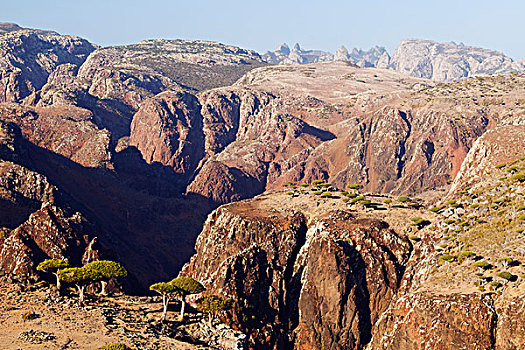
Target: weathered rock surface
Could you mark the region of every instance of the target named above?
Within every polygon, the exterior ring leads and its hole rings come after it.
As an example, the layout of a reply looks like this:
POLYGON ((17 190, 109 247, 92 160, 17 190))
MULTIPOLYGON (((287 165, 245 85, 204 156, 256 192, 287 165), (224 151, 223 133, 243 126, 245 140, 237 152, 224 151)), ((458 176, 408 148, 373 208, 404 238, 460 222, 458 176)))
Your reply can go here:
POLYGON ((16 123, 21 130, 24 137, 36 145, 61 155, 87 167, 100 167, 109 166, 110 158, 109 150, 110 134, 105 130, 100 130, 94 122, 93 114, 88 110, 69 105, 56 105, 48 107, 28 107, 15 104, 0 104, 0 119, 16 123))
POLYGON ((477 75, 499 74, 503 74, 511 72, 521 72, 525 71, 525 65, 519 62, 514 62, 512 59, 497 51, 467 46, 462 44, 448 43, 438 43, 430 40, 410 39, 402 41, 395 50, 387 67, 411 76, 443 81, 447 81, 456 80, 477 75))
POLYGON ((258 54, 252 51, 212 42, 183 40, 168 40, 158 39, 142 41, 134 45, 101 48, 94 52, 80 70, 79 76, 91 82, 90 91, 100 96, 114 94, 129 93, 130 88, 137 90, 143 89, 155 94, 171 85, 181 85, 187 88, 201 90, 221 86, 226 86, 231 84, 249 70, 265 64, 258 54))
POLYGON ((525 144, 525 125, 507 125, 505 126, 500 126, 488 131, 476 140, 462 164, 461 168, 452 185, 449 191, 451 193, 455 193, 463 187, 482 181, 485 176, 494 169, 496 165, 514 161, 524 156, 525 144))
POLYGON ((203 121, 200 112, 200 105, 196 97, 188 93, 164 92, 146 101, 135 115, 132 122, 129 143, 140 151, 144 160, 148 163, 158 162, 173 168, 174 172, 183 176, 188 177, 192 175, 204 155, 204 148, 203 121))
POLYGON ((0 36, 0 92, 0 102, 20 102, 25 98, 43 87, 51 73, 61 64, 69 63, 79 67, 93 50, 97 47, 83 39, 77 37, 62 35, 52 32, 25 29, 8 32, 0 36))
POLYGON ((274 195, 263 195, 253 199, 223 206, 211 214, 197 242, 197 253, 184 268, 182 274, 193 276, 203 282, 210 293, 218 293, 234 299, 234 309, 231 314, 233 324, 238 328, 247 330, 257 348, 285 348, 310 349, 324 348, 331 349, 361 348, 371 338, 371 327, 386 308, 398 287, 412 247, 407 240, 398 235, 383 221, 371 219, 360 219, 349 212, 341 211, 326 212, 318 216, 312 212, 313 203, 306 203, 304 211, 277 207, 274 195))

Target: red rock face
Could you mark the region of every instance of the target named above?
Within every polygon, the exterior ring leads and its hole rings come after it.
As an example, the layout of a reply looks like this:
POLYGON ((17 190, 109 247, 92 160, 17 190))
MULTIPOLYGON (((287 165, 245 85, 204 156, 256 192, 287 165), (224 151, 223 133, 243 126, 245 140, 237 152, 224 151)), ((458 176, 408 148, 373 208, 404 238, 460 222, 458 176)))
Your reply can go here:
POLYGON ((370 340, 372 326, 387 307, 397 289, 410 253, 410 244, 387 228, 386 224, 377 220, 359 220, 346 212, 334 212, 323 218, 308 219, 300 212, 287 212, 262 208, 258 203, 265 199, 255 199, 221 207, 210 216, 196 246, 197 253, 183 269, 182 274, 191 276, 203 282, 209 293, 217 293, 234 298, 234 309, 230 316, 235 326, 247 332, 256 348, 339 349, 359 349, 370 340))
POLYGON ((525 149, 525 125, 507 125, 497 127, 484 133, 475 143, 462 164, 461 168, 450 189, 450 193, 454 193, 460 189, 469 185, 483 180, 483 178, 489 171, 493 170, 496 165, 514 161, 522 157, 525 149))
POLYGON ((110 135, 107 131, 98 129, 94 122, 92 113, 88 110, 72 106, 32 107, 22 107, 12 104, 0 104, 0 119, 16 123, 20 128, 24 137, 39 146, 68 158, 86 167, 95 167, 108 166, 110 161, 109 148, 110 135))
POLYGON ((145 161, 150 164, 156 162, 172 167, 175 173, 183 175, 190 176, 196 168, 204 153, 204 136, 202 130, 202 118, 200 114, 200 106, 197 100, 193 95, 186 93, 165 92, 146 102, 135 115, 132 122, 129 144, 136 147, 141 153, 145 161))
POLYGON ((62 259, 68 259, 72 264, 79 265, 88 243, 88 236, 81 235, 78 230, 78 226, 82 223, 83 219, 79 213, 69 218, 65 216, 62 210, 50 204, 46 203, 38 210, 29 216, 28 220, 11 232, 3 242, 0 258, 0 266, 5 273, 21 276, 35 277, 35 270, 37 263, 47 258, 62 259))
POLYGON ((399 299, 395 305, 383 317, 374 337, 374 341, 371 346, 375 349, 431 349, 443 350, 458 347, 466 349, 494 349, 494 340, 497 317, 490 298, 481 301, 478 295, 467 295, 463 294, 451 295, 442 295, 430 293, 413 293, 399 299))

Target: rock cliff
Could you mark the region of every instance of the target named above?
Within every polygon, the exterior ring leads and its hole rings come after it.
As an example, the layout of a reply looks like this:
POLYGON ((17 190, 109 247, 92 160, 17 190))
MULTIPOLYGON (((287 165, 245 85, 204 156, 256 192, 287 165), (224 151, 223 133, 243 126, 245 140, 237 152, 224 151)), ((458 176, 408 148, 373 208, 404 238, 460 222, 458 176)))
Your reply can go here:
POLYGON ((370 340, 371 328, 397 291, 412 248, 407 239, 396 234, 385 221, 369 218, 360 218, 350 211, 335 208, 309 197, 295 200, 287 199, 285 194, 272 194, 220 207, 210 215, 196 245, 197 253, 183 269, 182 274, 192 276, 203 282, 210 293, 219 293, 235 300, 231 318, 234 325, 249 334, 256 348, 338 349, 359 348, 370 340))
POLYGON ((44 86, 50 74, 61 64, 68 63, 78 67, 82 64, 89 54, 95 50, 96 46, 78 37, 61 35, 51 32, 26 29, 7 32, 0 36, 0 102, 20 102, 44 86))
POLYGON ((514 62, 512 59, 497 51, 467 46, 462 44, 448 43, 439 43, 429 40, 409 39, 402 41, 395 50, 389 62, 387 67, 411 76, 443 81, 447 81, 456 80, 478 75, 503 74, 513 72, 521 72, 525 71, 525 65, 519 62, 514 62))

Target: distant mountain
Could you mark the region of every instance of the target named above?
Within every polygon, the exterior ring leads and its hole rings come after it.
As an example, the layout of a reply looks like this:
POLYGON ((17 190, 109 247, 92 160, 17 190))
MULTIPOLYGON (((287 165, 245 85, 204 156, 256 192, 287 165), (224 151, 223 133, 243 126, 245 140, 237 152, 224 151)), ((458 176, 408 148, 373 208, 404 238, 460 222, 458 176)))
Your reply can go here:
POLYGON ((354 48, 350 53, 344 46, 339 47, 335 54, 319 50, 303 50, 298 43, 291 50, 285 42, 277 47, 275 51, 268 51, 260 57, 269 64, 303 64, 330 61, 344 61, 351 62, 362 68, 366 67, 389 68, 414 77, 430 79, 440 81, 450 81, 478 75, 503 74, 513 72, 525 72, 525 59, 516 62, 499 51, 468 46, 452 42, 448 43, 440 43, 428 40, 414 39, 402 40, 391 57, 384 47, 376 46, 366 51, 354 48))
POLYGON ((331 61, 346 61, 351 62, 361 67, 372 67, 376 65, 379 60, 386 52, 385 48, 376 46, 367 51, 355 48, 349 53, 345 46, 340 46, 334 55, 329 52, 318 50, 303 50, 297 42, 291 51, 289 47, 285 42, 277 47, 275 51, 268 51, 262 55, 263 60, 271 64, 302 64, 331 61))
POLYGON ((56 34, 56 32, 44 30, 27 28, 20 27, 17 23, 0 22, 0 35, 6 33, 17 31, 25 30, 29 30, 42 34, 46 33, 49 34, 56 34))
POLYGON ((428 40, 408 39, 400 43, 389 60, 385 60, 377 67, 393 69, 411 76, 442 81, 450 81, 478 75, 500 74, 525 71, 525 62, 515 62, 510 58, 498 51, 468 46, 452 42, 448 43, 440 43, 428 40))

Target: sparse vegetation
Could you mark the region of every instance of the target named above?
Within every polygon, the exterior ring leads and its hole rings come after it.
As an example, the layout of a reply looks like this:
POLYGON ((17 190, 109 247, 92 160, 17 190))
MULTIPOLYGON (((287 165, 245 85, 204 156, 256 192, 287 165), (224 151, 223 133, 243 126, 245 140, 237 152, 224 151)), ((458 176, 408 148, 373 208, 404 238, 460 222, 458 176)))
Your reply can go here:
POLYGON ((196 294, 200 293, 205 290, 204 286, 199 282, 192 278, 183 276, 184 277, 178 277, 169 282, 171 284, 177 288, 177 290, 175 293, 180 299, 182 304, 181 307, 180 320, 183 321, 184 319, 184 314, 186 299, 188 295, 196 294))
POLYGON ((402 203, 405 203, 411 201, 411 199, 407 196, 399 196, 397 200, 402 203))
POLYGON ((97 261, 91 262, 85 265, 84 268, 95 270, 101 275, 97 280, 101 282, 101 294, 107 294, 106 288, 109 281, 114 278, 125 277, 129 274, 126 269, 118 263, 113 261, 103 260, 101 261, 97 261))
POLYGON ((61 287, 60 279, 57 272, 61 269, 62 269, 66 268, 70 266, 68 262, 64 260, 58 259, 46 259, 39 264, 36 269, 40 271, 51 273, 56 276, 56 287, 59 291, 61 287))
POLYGON ((111 343, 97 348, 94 350, 133 350, 132 348, 123 343, 111 343))
POLYGON ((22 314, 21 317, 24 320, 32 320, 36 319, 40 317, 37 313, 30 311, 29 311, 22 314))
POLYGON ((213 319, 216 315, 218 313, 232 308, 232 300, 224 298, 220 296, 214 295, 209 296, 205 296, 200 298, 196 301, 197 309, 203 313, 208 313, 210 325, 212 323, 213 319))

